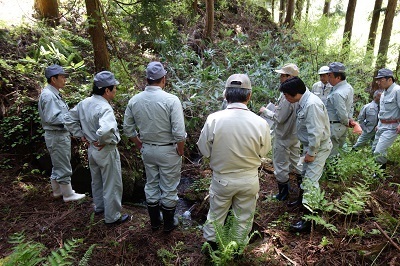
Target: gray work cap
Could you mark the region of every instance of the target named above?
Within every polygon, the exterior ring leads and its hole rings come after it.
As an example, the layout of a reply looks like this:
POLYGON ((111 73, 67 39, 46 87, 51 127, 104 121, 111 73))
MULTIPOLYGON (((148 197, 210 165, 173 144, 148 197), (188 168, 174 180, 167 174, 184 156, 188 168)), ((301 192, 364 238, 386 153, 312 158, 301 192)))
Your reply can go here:
POLYGON ((382 70, 381 68, 378 72, 377 76, 374 78, 380 79, 378 78, 387 77, 393 77, 393 72, 391 70, 383 68, 382 70))
POLYGON ((345 67, 342 63, 338 62, 334 62, 329 64, 329 73, 333 72, 336 73, 345 73, 346 68, 345 67))
POLYGON ((103 71, 98 73, 97 73, 94 78, 94 83, 98 88, 102 88, 112 86, 121 84, 115 79, 115 78, 114 74, 112 72, 108 71, 103 71))
POLYGON ((167 73, 164 68, 162 64, 160 62, 156 62, 150 62, 147 67, 146 71, 146 75, 147 79, 153 80, 157 80, 165 76, 167 73))
POLYGON ((60 66, 56 64, 50 66, 45 69, 45 77, 48 79, 52 77, 52 76, 59 75, 63 75, 67 77, 70 76, 64 71, 63 67, 60 66))

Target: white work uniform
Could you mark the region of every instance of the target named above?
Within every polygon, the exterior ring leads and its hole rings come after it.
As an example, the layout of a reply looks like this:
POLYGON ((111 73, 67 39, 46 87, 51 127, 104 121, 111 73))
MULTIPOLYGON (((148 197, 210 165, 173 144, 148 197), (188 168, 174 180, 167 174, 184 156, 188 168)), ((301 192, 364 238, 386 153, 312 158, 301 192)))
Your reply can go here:
POLYGON ((58 90, 52 85, 48 84, 42 91, 40 97, 39 96, 38 109, 42 126, 45 132, 44 134, 46 145, 50 155, 52 163, 52 169, 51 178, 61 184, 69 184, 71 181, 72 169, 70 161, 71 159, 71 143, 70 134, 64 126, 62 120, 63 115, 68 112, 68 106, 61 96, 58 90))
POLYGON ((210 199, 210 208, 207 217, 207 221, 203 228, 203 235, 206 240, 215 242, 215 230, 212 222, 223 224, 231 206, 239 221, 240 233, 247 236, 251 229, 247 225, 252 223, 257 201, 259 189, 258 168, 261 164, 260 158, 266 155, 271 150, 271 143, 270 130, 266 121, 262 118, 250 111, 245 104, 239 103, 230 103, 226 109, 209 115, 202 130, 197 144, 200 151, 205 157, 210 157, 210 166, 213 171, 212 181, 209 189, 210 199))
POLYGON ((92 193, 96 212, 104 211, 105 223, 112 223, 120 219, 122 206, 121 203, 123 189, 121 169, 120 155, 116 146, 120 140, 120 136, 113 110, 110 104, 103 96, 98 95, 94 95, 80 102, 64 116, 64 124, 75 137, 85 137, 90 143, 88 150, 88 158, 92 181, 92 193), (106 145, 100 150, 92 144, 97 141, 99 145, 106 145))

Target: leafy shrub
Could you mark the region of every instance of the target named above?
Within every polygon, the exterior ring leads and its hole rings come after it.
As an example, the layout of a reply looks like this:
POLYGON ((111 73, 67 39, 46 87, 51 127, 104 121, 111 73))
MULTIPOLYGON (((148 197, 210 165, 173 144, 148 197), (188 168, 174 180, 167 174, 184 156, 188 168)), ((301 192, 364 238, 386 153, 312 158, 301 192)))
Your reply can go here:
POLYGON ((0 145, 2 151, 12 152, 16 154, 24 154, 28 156, 41 156, 43 149, 38 149, 44 142, 42 138, 43 131, 41 128, 39 116, 36 102, 32 101, 32 99, 26 95, 26 91, 18 94, 16 102, 12 105, 7 114, 0 122, 0 132, 1 136, 0 145), (26 153, 27 150, 34 152, 26 153))
POLYGON ((371 152, 366 149, 368 148, 364 148, 358 151, 346 152, 342 152, 338 158, 328 160, 325 166, 325 170, 323 174, 323 177, 330 180, 336 180, 341 182, 345 184, 351 184, 353 180, 364 180, 370 183, 376 183, 379 179, 383 177, 383 172, 379 165, 375 161, 374 157, 371 152), (376 178, 373 178, 374 174, 376 175, 376 178))
POLYGON ((388 161, 393 162, 398 165, 400 165, 400 140, 398 137, 395 142, 393 144, 388 150, 388 154, 387 155, 388 161))

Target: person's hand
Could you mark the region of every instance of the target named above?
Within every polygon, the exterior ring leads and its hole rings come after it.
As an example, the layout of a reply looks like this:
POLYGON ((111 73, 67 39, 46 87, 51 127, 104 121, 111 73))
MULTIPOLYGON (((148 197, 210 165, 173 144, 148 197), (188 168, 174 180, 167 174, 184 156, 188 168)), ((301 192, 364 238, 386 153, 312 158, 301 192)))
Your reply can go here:
POLYGON ((102 145, 97 141, 92 143, 97 149, 98 147, 98 151, 102 150, 104 148, 105 144, 102 144, 102 145))
POLYGON ((183 156, 184 154, 184 152, 182 151, 180 152, 177 146, 176 150, 179 156, 183 156))
POLYGON ((135 147, 139 152, 142 148, 142 142, 139 138, 138 136, 134 137, 131 137, 130 139, 133 143, 134 141, 135 147))
POLYGON ((396 133, 399 134, 400 134, 400 123, 396 128, 396 133))
POLYGON ((349 119, 349 125, 348 126, 352 128, 356 125, 356 123, 353 119, 349 119))
POLYGON ((266 110, 267 109, 263 106, 262 106, 259 111, 259 113, 263 113, 265 109, 266 110))
POLYGON ((312 156, 307 153, 306 152, 304 162, 309 163, 314 161, 315 160, 315 156, 312 156))

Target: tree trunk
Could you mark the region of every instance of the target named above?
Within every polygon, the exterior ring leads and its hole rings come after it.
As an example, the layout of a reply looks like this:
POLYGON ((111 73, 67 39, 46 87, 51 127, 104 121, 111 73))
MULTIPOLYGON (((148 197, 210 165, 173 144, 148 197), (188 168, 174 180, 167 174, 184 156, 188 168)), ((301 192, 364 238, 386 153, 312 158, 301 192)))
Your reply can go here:
POLYGON ((275 0, 271 0, 271 21, 275 21, 274 20, 275 15, 274 17, 275 4, 275 0))
POLYGON ((285 4, 285 0, 280 0, 279 11, 279 24, 283 24, 285 11, 286 10, 285 6, 286 8, 285 4))
POLYGON ((323 15, 328 16, 331 14, 329 12, 330 8, 331 0, 325 0, 324 6, 323 9, 323 15))
POLYGON ((400 47, 399 47, 397 64, 396 65, 396 69, 394 75, 396 80, 398 80, 399 76, 400 66, 400 47))
POLYGON ((347 50, 351 40, 352 31, 354 16, 355 11, 357 2, 357 0, 349 0, 348 6, 345 19, 345 25, 344 29, 343 36, 342 50, 345 51, 344 54, 347 54, 347 50))
POLYGON ((296 8, 295 13, 295 19, 296 21, 300 21, 301 19, 302 12, 304 4, 304 0, 298 0, 296 1, 295 10, 296 8))
POLYGON ((292 27, 293 25, 293 17, 295 2, 294 0, 288 0, 287 2, 287 6, 286 17, 284 23, 285 24, 289 27, 292 27))
POLYGON ((100 4, 99 0, 85 0, 87 13, 89 24, 88 33, 89 31, 94 52, 94 57, 95 71, 98 72, 105 70, 110 70, 110 60, 109 53, 107 48, 104 30, 102 25, 101 18, 100 4))
POLYGON ((204 35, 207 40, 211 41, 213 37, 214 18, 214 0, 206 0, 206 20, 205 24, 204 35))
POLYGON ((197 2, 197 0, 193 0, 191 6, 191 12, 190 12, 192 16, 193 17, 194 17, 198 14, 199 14, 198 0, 197 2))
POLYGON ((311 5, 310 0, 307 0, 306 3, 306 20, 308 20, 308 18, 310 7, 310 3, 311 5))
POLYGON ((374 51, 376 36, 377 29, 378 27, 381 9, 383 0, 376 0, 373 12, 372 17, 369 34, 368 39, 366 54, 370 54, 369 53, 374 51))
POLYGON ((381 37, 376 64, 376 69, 379 69, 385 67, 387 59, 387 54, 390 40, 393 23, 395 13, 397 5, 397 0, 389 0, 388 3, 385 14, 384 24, 383 25, 381 37))
POLYGON ((47 24, 53 27, 59 24, 59 13, 58 0, 35 0, 34 3, 34 8, 36 12, 38 15, 39 19, 44 19, 46 23, 47 24))

